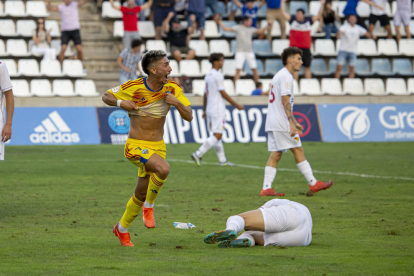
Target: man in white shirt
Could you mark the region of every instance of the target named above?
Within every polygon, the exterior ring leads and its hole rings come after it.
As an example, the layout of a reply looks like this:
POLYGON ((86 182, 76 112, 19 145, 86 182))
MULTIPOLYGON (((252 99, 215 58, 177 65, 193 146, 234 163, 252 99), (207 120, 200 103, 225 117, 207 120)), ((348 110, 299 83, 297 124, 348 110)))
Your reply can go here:
POLYGON ((4 159, 4 154, 5 152, 4 147, 4 143, 11 139, 12 131, 12 121, 14 109, 14 100, 13 96, 12 85, 8 71, 5 63, 0 60, 0 134, 1 132, 0 141, 0 161, 4 159), (6 121, 6 115, 4 111, 4 103, 6 103, 7 119, 6 121))
POLYGON ((257 245, 266 246, 270 245, 275 246, 287 246, 292 247, 309 245, 312 239, 312 229, 313 225, 311 215, 307 207, 299 203, 285 199, 274 199, 267 202, 258 209, 250 211, 234 216, 229 217, 226 224, 226 230, 217 231, 209 234, 204 238, 204 242, 208 244, 217 244, 221 248, 228 248, 249 247, 257 245), (247 231, 243 233, 236 239, 238 233, 244 230, 247 231))
MULTIPOLYGON (((337 67, 335 75, 335 78, 340 78, 342 68, 347 60, 349 64, 349 78, 354 78, 355 76, 354 69, 356 64, 357 56, 357 51, 358 41, 360 36, 365 36, 371 39, 371 34, 367 32, 367 30, 360 26, 356 25, 357 21, 356 15, 349 15, 348 20, 349 23, 346 23, 341 26, 337 34, 337 39, 340 39, 340 44, 338 53, 337 58, 337 67)), ((375 35, 373 38, 375 39, 375 35)))
POLYGON ((388 34, 388 38, 393 38, 390 26, 390 21, 386 13, 385 12, 386 3, 389 1, 386 0, 373 0, 371 1, 377 5, 371 5, 371 13, 369 17, 369 31, 373 36, 373 31, 376 23, 379 19, 380 25, 385 28, 388 34))
POLYGON ((218 158, 221 166, 230 166, 234 165, 226 159, 221 138, 224 130, 225 120, 225 113, 226 109, 224 99, 240 110, 244 110, 244 106, 237 103, 225 92, 224 81, 224 76, 218 71, 223 67, 224 61, 224 55, 220 53, 211 53, 209 60, 212 64, 212 68, 205 77, 204 111, 203 118, 207 120, 208 127, 210 132, 210 136, 200 147, 196 152, 192 153, 192 158, 195 162, 197 166, 201 166, 201 158, 210 148, 214 146, 218 158))
POLYGON ((290 149, 294 155, 297 166, 308 182, 310 190, 313 193, 329 188, 333 185, 333 181, 325 182, 319 181, 315 179, 310 165, 306 159, 304 153, 299 136, 302 132, 303 128, 296 120, 293 114, 293 104, 294 100, 293 89, 293 74, 299 71, 302 64, 302 50, 295 47, 287 47, 282 54, 282 60, 284 67, 272 79, 269 97, 268 111, 266 121, 265 130, 268 134, 268 149, 271 153, 265 168, 263 187, 261 192, 261 196, 284 196, 284 193, 277 193, 272 187, 272 183, 276 175, 277 169, 277 165, 282 156, 282 153, 290 149))

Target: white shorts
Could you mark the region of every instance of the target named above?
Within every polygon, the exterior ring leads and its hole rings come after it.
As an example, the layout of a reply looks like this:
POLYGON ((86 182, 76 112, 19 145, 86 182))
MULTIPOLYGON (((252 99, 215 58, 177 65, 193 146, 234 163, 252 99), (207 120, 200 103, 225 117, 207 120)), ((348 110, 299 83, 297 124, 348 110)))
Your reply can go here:
POLYGON ((402 21, 404 26, 409 26, 410 24, 411 16, 411 12, 409 11, 401 11, 397 10, 394 16, 394 25, 396 26, 400 26, 402 21))
POLYGON ((268 151, 271 152, 276 151, 287 152, 287 149, 299 147, 301 147, 301 141, 299 135, 295 135, 294 137, 291 137, 288 132, 276 131, 268 131, 268 151))
POLYGON ((207 116, 207 122, 209 131, 213 133, 223 133, 224 129, 225 121, 225 116, 207 116))
POLYGON ((312 237, 312 221, 308 222, 308 217, 311 218, 309 211, 305 206, 297 204, 285 204, 287 205, 273 206, 269 208, 260 208, 264 218, 265 227, 264 240, 264 246, 270 245, 281 246, 281 245, 288 246, 306 246, 310 244, 312 237))
POLYGON ((245 61, 247 61, 251 69, 255 69, 257 68, 257 64, 256 59, 254 52, 236 52, 235 57, 236 69, 243 69, 245 61))

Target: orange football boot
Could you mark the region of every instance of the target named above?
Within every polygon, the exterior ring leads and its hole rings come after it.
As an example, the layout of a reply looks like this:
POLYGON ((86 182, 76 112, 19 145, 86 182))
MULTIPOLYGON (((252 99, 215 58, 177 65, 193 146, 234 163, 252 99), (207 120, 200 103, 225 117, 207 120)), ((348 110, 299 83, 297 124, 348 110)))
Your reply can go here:
POLYGON ((317 180, 316 184, 313 186, 312 187, 309 183, 309 187, 312 193, 316 193, 322 190, 324 190, 330 188, 332 186, 334 182, 333 181, 325 182, 317 180))
POLYGON ((118 237, 120 241, 122 246, 131 247, 135 246, 131 243, 130 233, 121 233, 118 228, 118 223, 114 226, 113 231, 113 233, 118 237))
POLYGON ((261 194, 259 195, 264 196, 285 196, 285 193, 278 193, 272 188, 268 188, 270 189, 262 189, 261 194))
POLYGON ((143 206, 142 208, 143 212, 143 219, 144 223, 147 228, 155 228, 155 219, 153 213, 153 208, 147 208, 143 206))

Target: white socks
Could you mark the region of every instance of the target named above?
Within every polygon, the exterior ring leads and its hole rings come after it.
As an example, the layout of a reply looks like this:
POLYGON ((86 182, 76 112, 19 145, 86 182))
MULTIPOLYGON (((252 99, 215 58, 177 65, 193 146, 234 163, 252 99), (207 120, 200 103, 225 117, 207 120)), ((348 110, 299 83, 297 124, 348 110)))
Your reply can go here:
POLYGON ((313 186, 315 185, 317 180, 315 178, 313 175, 313 173, 310 165, 308 161, 306 160, 302 162, 297 164, 297 166, 300 171, 306 179, 307 180, 309 185, 313 186))
POLYGON ((127 233, 128 232, 128 228, 126 228, 122 227, 121 223, 119 221, 118 226, 118 228, 119 232, 123 233, 127 233))
POLYGON ((226 225, 226 230, 233 230, 237 232, 237 233, 241 232, 244 228, 245 227, 245 223, 244 219, 240 216, 232 216, 228 218, 226 225))
POLYGON ((217 139, 214 135, 213 135, 208 138, 207 139, 200 147, 196 152, 196 154, 198 157, 202 157, 208 150, 216 144, 218 140, 217 139))
POLYGON ((154 207, 154 203, 151 204, 146 201, 148 200, 145 200, 144 204, 143 204, 145 208, 153 208, 154 207))
POLYGON ((236 239, 244 239, 246 238, 250 240, 251 242, 250 248, 251 247, 255 246, 255 241, 253 237, 254 236, 249 235, 251 234, 245 234, 245 233, 241 235, 236 239))
POLYGON ((219 160, 219 162, 223 163, 227 161, 226 157, 225 156, 223 144, 222 139, 219 140, 219 141, 214 144, 214 148, 216 152, 217 156, 219 160))
POLYGON ((273 182, 277 172, 277 169, 269 166, 266 166, 265 168, 265 172, 263 185, 263 189, 270 189, 272 186, 272 182, 273 182))

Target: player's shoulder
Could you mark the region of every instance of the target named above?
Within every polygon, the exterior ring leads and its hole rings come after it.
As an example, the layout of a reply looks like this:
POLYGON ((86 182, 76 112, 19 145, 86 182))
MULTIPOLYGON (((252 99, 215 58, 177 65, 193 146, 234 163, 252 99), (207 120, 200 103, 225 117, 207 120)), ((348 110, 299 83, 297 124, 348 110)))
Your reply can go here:
POLYGON ((285 67, 283 68, 275 75, 275 79, 278 80, 282 81, 293 80, 293 76, 285 67))
POLYGON ((167 84, 164 86, 177 88, 181 90, 182 90, 182 87, 177 83, 171 80, 168 80, 167 84))
POLYGON ((133 80, 129 80, 120 86, 124 90, 128 89, 132 87, 136 88, 136 86, 145 86, 144 82, 144 78, 142 78, 144 77, 133 80))

